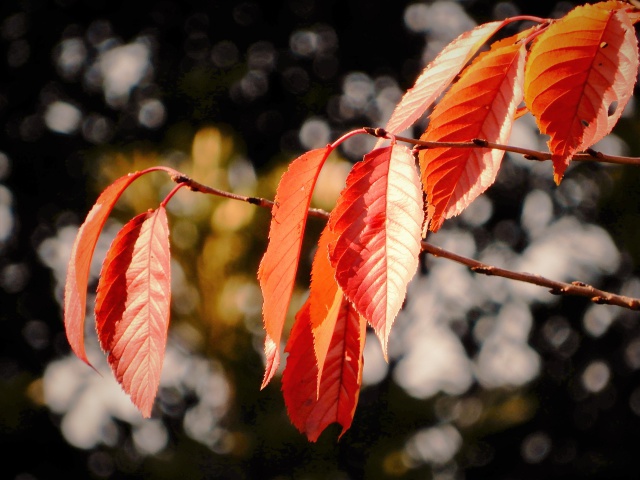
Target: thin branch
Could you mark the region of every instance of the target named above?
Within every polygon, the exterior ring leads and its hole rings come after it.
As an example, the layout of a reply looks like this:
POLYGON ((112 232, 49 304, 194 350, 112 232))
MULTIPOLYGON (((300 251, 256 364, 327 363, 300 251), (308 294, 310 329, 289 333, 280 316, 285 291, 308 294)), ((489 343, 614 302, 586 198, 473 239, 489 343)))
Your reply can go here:
MULTIPOLYGON (((614 305, 634 310, 640 310, 640 299, 619 295, 598 289, 590 285, 577 281, 569 283, 552 280, 538 275, 513 271, 485 264, 476 260, 456 254, 431 244, 424 240, 421 243, 423 250, 437 257, 445 258, 468 267, 476 273, 491 276, 497 276, 549 288, 551 293, 556 295, 580 296, 589 298, 593 303, 614 305)), ((213 195, 245 202, 265 208, 271 209, 274 205, 273 201, 259 197, 252 197, 240 195, 210 187, 202 184, 185 175, 176 172, 170 174, 172 180, 177 183, 183 184, 192 191, 213 195)), ((321 209, 311 208, 308 212, 310 216, 328 220, 329 212, 321 209)))
MULTIPOLYGON (((544 161, 553 159, 551 153, 507 145, 490 142, 483 139, 473 139, 467 142, 443 142, 427 141, 399 136, 394 136, 396 140, 411 144, 423 148, 487 148, 501 150, 514 153, 522 154, 527 159, 531 160, 544 161)), ((636 157, 609 155, 590 148, 583 153, 575 154, 572 158, 573 161, 586 161, 608 163, 622 165, 633 165, 640 166, 640 158, 636 157)), ((389 138, 387 132, 381 128, 366 127, 365 129, 366 133, 379 138, 389 138)))
POLYGON ((567 295, 587 297, 596 304, 607 304, 619 306, 633 310, 640 310, 640 299, 620 295, 601 290, 582 282, 576 281, 569 283, 552 280, 538 275, 513 271, 485 264, 473 259, 458 255, 423 241, 422 246, 423 250, 437 257, 445 258, 467 266, 476 273, 491 276, 497 276, 549 288, 552 295, 567 295))

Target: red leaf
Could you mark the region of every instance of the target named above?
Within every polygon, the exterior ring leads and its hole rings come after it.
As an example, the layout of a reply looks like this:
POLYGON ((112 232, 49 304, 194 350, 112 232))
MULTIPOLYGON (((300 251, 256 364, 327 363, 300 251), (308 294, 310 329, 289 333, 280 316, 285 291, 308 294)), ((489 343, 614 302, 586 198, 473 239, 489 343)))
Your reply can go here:
MULTIPOLYGON (((386 125, 385 130, 392 134, 398 134, 408 128, 425 112, 484 43, 505 24, 501 21, 494 21, 479 26, 470 31, 465 32, 446 46, 434 60, 427 65, 416 81, 413 87, 405 93, 386 125)), ((381 138, 376 146, 380 145, 383 140, 381 138)))
POLYGON ((404 301, 407 285, 417 269, 422 225, 424 217, 422 193, 413 155, 405 146, 393 145, 366 154, 363 160, 354 166, 347 179, 347 184, 340 196, 329 220, 330 227, 339 238, 330 244, 330 260, 336 271, 336 279, 347 297, 351 300, 358 311, 372 326, 380 339, 385 355, 388 336, 393 322, 404 301))
POLYGON ((619 2, 607 2, 599 4, 577 7, 564 17, 553 24, 534 41, 527 63, 525 77, 525 103, 536 119, 541 132, 551 137, 548 144, 553 157, 555 182, 559 184, 572 157, 576 152, 588 148, 608 134, 618 120, 633 91, 638 69, 638 45, 632 21, 622 8, 629 5, 619 2))
POLYGON ((318 370, 315 357, 311 353, 313 338, 311 330, 309 314, 309 301, 305 304, 297 315, 296 320, 286 347, 288 355, 282 381, 282 388, 287 410, 293 424, 312 441, 316 441, 324 429, 329 425, 337 421, 342 427, 341 437, 351 425, 358 399, 362 379, 363 357, 366 323, 343 296, 318 389, 317 384, 318 370))
POLYGON ((145 417, 150 417, 154 399, 157 393, 166 345, 170 310, 170 267, 169 234, 165 207, 160 207, 156 211, 140 214, 125 225, 113 241, 102 268, 96 299, 96 325, 101 346, 108 355, 108 361, 119 383, 145 417))
POLYGON ((310 322, 313 335, 314 347, 318 368, 318 376, 322 377, 322 371, 340 310, 345 296, 335 280, 335 270, 330 263, 328 245, 338 237, 332 232, 327 223, 320 237, 312 266, 309 298, 310 322))
POLYGON ((308 210, 314 186, 321 168, 332 149, 329 146, 307 152, 292 162, 278 185, 269 233, 269 244, 260 264, 258 276, 263 296, 263 316, 266 333, 265 344, 265 351, 267 363, 262 389, 266 386, 276 372, 279 362, 279 346, 286 316, 294 285, 308 210))
POLYGON ((86 311, 86 300, 91 260, 100 234, 105 223, 115 204, 125 189, 136 179, 147 171, 132 173, 118 179, 103 191, 90 211, 78 232, 72 250, 68 266, 65 289, 64 308, 64 319, 66 335, 72 350, 80 359, 89 364, 85 351, 84 342, 84 323, 86 311))
MULTIPOLYGON (((506 143, 510 135, 515 112, 523 97, 522 83, 526 51, 525 44, 513 44, 508 39, 481 55, 464 71, 459 81, 453 85, 434 110, 427 130, 421 138, 429 141, 466 142, 478 137, 496 143, 506 143)), ((423 183, 427 197, 427 221, 430 230, 437 231, 445 219, 459 214, 494 182, 505 151, 493 149, 445 148, 435 148, 421 151, 419 156, 423 183)))

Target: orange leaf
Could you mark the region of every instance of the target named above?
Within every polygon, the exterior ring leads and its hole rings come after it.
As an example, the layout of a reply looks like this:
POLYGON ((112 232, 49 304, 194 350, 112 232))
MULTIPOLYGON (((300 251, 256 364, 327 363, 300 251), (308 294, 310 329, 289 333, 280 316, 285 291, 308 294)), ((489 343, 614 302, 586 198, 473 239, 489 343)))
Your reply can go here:
MULTIPOLYGON (((480 55, 463 73, 459 81, 453 85, 434 110, 427 129, 421 138, 430 141, 467 142, 477 137, 491 142, 506 143, 510 135, 515 112, 523 97, 522 82, 526 52, 524 44, 512 43, 506 39, 487 52, 480 55)), ((427 197, 427 221, 430 230, 437 231, 445 219, 459 214, 494 182, 505 151, 493 149, 466 148, 435 148, 421 151, 419 155, 422 179, 427 197)))
POLYGON ((96 325, 101 346, 108 355, 108 361, 119 383, 145 417, 150 417, 154 399, 158 389, 166 344, 170 309, 170 267, 169 234, 165 207, 160 207, 156 211, 140 214, 125 225, 113 241, 102 268, 96 299, 96 325))
POLYGON ((260 264, 258 276, 263 296, 263 316, 266 333, 265 344, 265 351, 267 363, 262 388, 267 385, 275 373, 279 364, 279 346, 286 316, 294 285, 306 221, 312 193, 320 170, 331 150, 331 146, 307 152, 292 162, 278 185, 269 233, 269 244, 260 264))
POLYGON ((348 301, 342 297, 326 360, 318 387, 318 370, 315 357, 311 353, 313 338, 309 317, 310 309, 308 301, 296 316, 296 320, 286 347, 288 354, 282 380, 282 388, 287 410, 293 424, 312 441, 316 441, 324 429, 329 425, 337 421, 342 427, 341 437, 351 425, 358 399, 362 378, 363 356, 366 327, 366 321, 360 317, 348 301))
POLYGON ((621 9, 629 5, 619 2, 607 2, 599 4, 578 7, 552 25, 536 39, 531 49, 525 72, 525 102, 535 118, 541 132, 550 136, 548 144, 553 157, 555 182, 559 184, 573 155, 599 141, 611 131, 632 95, 638 68, 638 46, 635 32, 628 14, 621 9))
MULTIPOLYGON (((493 21, 479 26, 462 34, 446 46, 434 60, 428 64, 417 79, 413 87, 406 92, 397 106, 386 125, 385 130, 392 134, 398 134, 411 126, 431 105, 486 41, 505 24, 501 21, 493 21)), ((383 140, 381 138, 376 146, 380 146, 383 140)))
POLYGON ((67 271, 64 301, 64 319, 66 335, 72 350, 80 359, 89 364, 85 351, 84 342, 84 323, 86 311, 86 300, 91 260, 100 234, 105 223, 115 204, 123 192, 133 181, 146 172, 146 171, 129 174, 118 179, 103 191, 88 214, 77 235, 72 249, 67 271))
POLYGON ((330 260, 336 271, 336 279, 347 297, 373 327, 381 342, 385 356, 389 332, 405 298, 407 285, 417 269, 422 225, 424 217, 422 193, 413 155, 406 147, 394 144, 365 155, 363 161, 356 164, 347 178, 347 184, 340 196, 329 220, 330 227, 339 238, 330 244, 330 260))
POLYGON ((344 298, 344 294, 335 279, 335 271, 329 260, 328 244, 338 237, 326 224, 320 238, 312 266, 310 291, 309 296, 310 322, 313 335, 314 347, 318 368, 318 388, 320 385, 319 381, 322 374, 324 365, 331 340, 344 298))

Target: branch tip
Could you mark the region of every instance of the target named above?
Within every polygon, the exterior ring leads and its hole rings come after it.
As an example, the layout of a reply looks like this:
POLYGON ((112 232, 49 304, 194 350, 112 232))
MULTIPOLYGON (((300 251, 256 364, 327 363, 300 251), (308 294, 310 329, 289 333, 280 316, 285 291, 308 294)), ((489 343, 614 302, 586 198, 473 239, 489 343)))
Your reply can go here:
POLYGON ((370 135, 381 138, 386 138, 388 134, 387 133, 385 129, 378 127, 363 127, 364 132, 370 135))

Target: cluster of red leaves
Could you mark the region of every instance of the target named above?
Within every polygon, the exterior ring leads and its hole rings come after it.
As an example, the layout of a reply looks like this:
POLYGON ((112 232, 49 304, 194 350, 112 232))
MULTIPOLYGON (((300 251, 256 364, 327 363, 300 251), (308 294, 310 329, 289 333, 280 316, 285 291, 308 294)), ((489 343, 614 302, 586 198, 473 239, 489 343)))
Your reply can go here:
MULTIPOLYGON (((576 8, 560 20, 539 20, 536 25, 514 36, 495 42, 486 52, 477 53, 504 25, 531 17, 520 17, 484 24, 452 41, 425 69, 399 103, 385 129, 392 143, 382 147, 383 140, 354 167, 320 238, 313 262, 309 298, 297 314, 285 350, 288 354, 283 376, 284 398, 292 423, 314 441, 329 424, 339 422, 345 432, 351 425, 361 385, 366 325, 376 332, 385 353, 391 327, 404 301, 408 284, 416 272, 424 231, 438 231, 444 220, 459 214, 494 182, 505 152, 487 148, 467 149, 451 147, 412 151, 396 142, 394 136, 412 126, 444 93, 432 112, 422 140, 463 143, 478 138, 494 143, 507 143, 514 120, 527 110, 534 115, 541 133, 548 135, 556 183, 560 182, 573 155, 591 146, 610 132, 632 94, 638 68, 638 46, 633 26, 640 17, 627 3, 611 1, 576 8)), ((169 238, 165 206, 173 191, 157 210, 141 214, 129 222, 116 237, 103 264, 95 307, 97 335, 118 381, 144 415, 149 417, 157 390, 167 336, 170 298, 169 238)), ((345 138, 364 131, 353 131, 327 147, 307 152, 292 162, 279 184, 272 213, 268 247, 257 272, 264 299, 266 369, 263 387, 274 377, 280 363, 280 344, 295 281, 312 193, 319 174, 328 156, 345 138)), ((96 242, 108 216, 122 192, 139 176, 155 169, 177 174, 161 166, 118 179, 102 193, 79 231, 70 260, 65 293, 65 329, 73 351, 88 364, 84 346, 84 323, 89 269, 96 242)))

